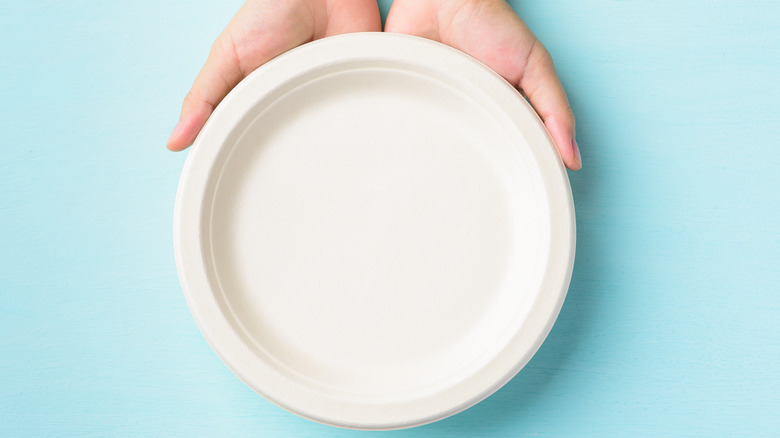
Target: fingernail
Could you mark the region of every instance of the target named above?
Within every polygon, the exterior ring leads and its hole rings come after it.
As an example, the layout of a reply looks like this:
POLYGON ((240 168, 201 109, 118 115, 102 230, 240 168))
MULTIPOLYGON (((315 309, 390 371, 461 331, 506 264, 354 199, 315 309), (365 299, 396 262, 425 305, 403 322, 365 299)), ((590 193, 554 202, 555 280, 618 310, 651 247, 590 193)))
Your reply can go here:
POLYGON ((582 168, 582 160, 579 148, 576 140, 573 136, 571 140, 573 154, 574 156, 574 160, 576 161, 580 168, 582 168))
POLYGON ((175 126, 172 132, 169 137, 168 142, 169 144, 173 138, 176 137, 181 130, 182 126, 182 121, 179 121, 175 126))

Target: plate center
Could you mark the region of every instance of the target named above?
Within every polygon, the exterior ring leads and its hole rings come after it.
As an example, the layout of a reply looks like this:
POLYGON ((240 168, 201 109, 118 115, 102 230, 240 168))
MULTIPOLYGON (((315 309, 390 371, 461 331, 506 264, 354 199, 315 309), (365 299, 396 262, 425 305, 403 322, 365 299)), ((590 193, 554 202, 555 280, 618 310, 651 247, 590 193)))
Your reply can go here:
POLYGON ((223 295, 246 336, 268 357, 289 373, 337 390, 361 393, 388 393, 431 384, 481 360, 489 347, 484 339, 499 339, 530 298, 506 279, 512 263, 531 263, 540 250, 539 213, 534 211, 532 189, 507 178, 498 150, 513 147, 497 122, 464 94, 423 75, 400 70, 375 68, 351 70, 314 79, 289 92, 254 117, 226 163, 217 186, 210 227, 213 262, 223 295))

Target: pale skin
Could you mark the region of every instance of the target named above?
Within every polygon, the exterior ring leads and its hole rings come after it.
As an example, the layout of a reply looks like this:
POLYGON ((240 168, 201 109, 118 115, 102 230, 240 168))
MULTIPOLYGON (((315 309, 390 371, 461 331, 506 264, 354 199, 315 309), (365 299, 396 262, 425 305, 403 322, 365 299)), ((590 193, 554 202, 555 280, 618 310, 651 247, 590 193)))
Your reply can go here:
MULTIPOLYGON (((438 41, 461 50, 488 65, 526 96, 547 127, 567 168, 578 171, 583 165, 575 137, 575 120, 562 85, 555 70, 550 54, 504 0, 394 0, 387 18, 384 31, 414 35, 438 41)), ((383 31, 376 0, 248 0, 233 18, 214 43, 208 58, 184 101, 179 121, 166 144, 170 150, 181 151, 191 145, 216 106, 244 77, 274 57, 302 44, 321 38, 345 33, 383 31)))

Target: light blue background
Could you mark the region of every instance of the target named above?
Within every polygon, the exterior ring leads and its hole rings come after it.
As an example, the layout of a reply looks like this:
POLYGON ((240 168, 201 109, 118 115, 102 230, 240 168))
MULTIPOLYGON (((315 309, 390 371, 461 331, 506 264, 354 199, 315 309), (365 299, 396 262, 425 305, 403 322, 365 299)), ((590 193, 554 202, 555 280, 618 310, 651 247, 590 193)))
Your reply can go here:
MULTIPOLYGON (((405 437, 494 436, 780 436, 780 2, 523 0, 512 3, 553 54, 576 115, 585 170, 570 174, 577 208, 578 252, 572 286, 558 322, 534 359, 514 380, 486 401, 454 417, 425 427, 375 435, 405 437)), ((347 437, 369 434, 326 427, 294 416, 262 399, 233 376, 205 343, 191 317, 178 285, 172 250, 172 210, 178 177, 186 155, 167 152, 163 145, 178 116, 179 106, 215 37, 241 3, 237 1, 3 2, 0 6, 0 394, 0 436, 54 435, 307 436, 347 437)))

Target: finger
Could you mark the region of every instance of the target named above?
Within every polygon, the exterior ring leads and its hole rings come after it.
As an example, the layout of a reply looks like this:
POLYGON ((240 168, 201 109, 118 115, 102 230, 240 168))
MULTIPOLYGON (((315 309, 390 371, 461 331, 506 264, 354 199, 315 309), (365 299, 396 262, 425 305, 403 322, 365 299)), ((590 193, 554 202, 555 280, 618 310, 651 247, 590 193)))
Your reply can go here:
MULTIPOLYGON (((264 31, 265 26, 254 24, 252 15, 255 11, 245 5, 214 43, 207 60, 194 82, 183 103, 179 122, 174 129, 167 143, 168 148, 175 151, 182 150, 191 145, 209 117, 219 103, 244 77, 271 59, 311 39, 311 26, 306 19, 294 20, 291 24, 272 31, 264 31), (236 41, 228 28, 239 35, 240 40, 236 41)), ((289 17, 279 16, 268 17, 271 23, 278 23, 289 17)), ((291 15, 303 16, 294 10, 291 15)))
POLYGON ((438 8, 435 2, 412 2, 394 1, 391 7, 386 20, 384 31, 391 33, 399 33, 411 35, 438 41, 442 41, 439 33, 437 16, 438 8))
POLYGON ((224 41, 226 37, 221 36, 213 45, 206 62, 197 76, 183 103, 179 121, 175 127, 167 143, 167 147, 171 150, 176 151, 182 150, 192 144, 202 127, 217 105, 227 94, 244 76, 235 57, 230 55, 224 41))
POLYGON ((355 8, 341 8, 330 17, 325 9, 315 11, 306 6, 289 9, 272 7, 256 10, 246 4, 227 27, 240 37, 236 42, 228 31, 222 34, 214 44, 207 60, 194 82, 183 103, 180 118, 167 143, 168 148, 175 151, 182 150, 191 145, 215 108, 230 91, 248 74, 275 57, 314 38, 348 32, 382 30, 377 3, 371 0, 343 0, 355 8), (313 30, 320 26, 324 31, 319 35, 313 30), (258 22, 257 14, 263 15, 258 22))
POLYGON ((381 17, 379 10, 377 0, 339 0, 337 9, 327 17, 327 27, 324 33, 315 37, 325 37, 347 33, 358 32, 378 32, 382 31, 381 17))
POLYGON ((575 131, 575 119, 571 109, 564 89, 556 73, 551 55, 537 39, 529 53, 525 68, 520 80, 519 87, 523 91, 549 131, 566 166, 572 170, 578 170, 582 168, 582 161, 576 140, 575 131))

